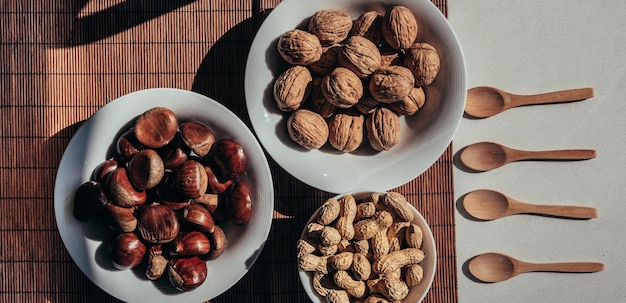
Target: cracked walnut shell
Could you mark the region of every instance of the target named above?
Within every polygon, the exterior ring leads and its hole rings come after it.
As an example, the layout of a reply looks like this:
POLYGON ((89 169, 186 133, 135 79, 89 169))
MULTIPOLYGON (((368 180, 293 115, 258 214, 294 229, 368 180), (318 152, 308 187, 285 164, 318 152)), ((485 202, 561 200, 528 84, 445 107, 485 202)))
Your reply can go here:
POLYGON ((347 68, 351 70, 360 78, 365 79, 381 66, 381 53, 375 44, 366 38, 358 36, 352 36, 345 41, 342 45, 342 49, 338 59, 339 65, 347 68))
POLYGON ((308 97, 310 93, 313 79, 309 70, 305 67, 296 65, 288 69, 281 74, 274 83, 273 92, 276 104, 281 111, 289 112, 298 109, 301 105, 308 97))
POLYGON ((319 149, 325 144, 328 139, 328 126, 325 120, 318 114, 312 111, 304 109, 298 109, 292 113, 287 122, 287 127, 290 138, 299 145, 307 149, 319 149))
POLYGON ((326 97, 327 101, 339 108, 347 108, 351 107, 359 101, 363 94, 363 85, 360 78, 355 73, 348 69, 343 67, 338 67, 332 71, 329 75, 325 76, 322 81, 321 86, 322 93, 326 97))
POLYGON ((393 48, 397 50, 409 48, 416 40, 418 32, 418 24, 411 10, 403 6, 394 6, 388 10, 383 20, 382 33, 384 40, 393 48))
POLYGON ((413 74, 408 68, 401 66, 389 66, 378 69, 372 76, 369 85, 369 90, 372 96, 378 101, 384 103, 393 103, 401 100, 410 94, 415 82, 413 74))
POLYGON ((352 27, 352 20, 349 14, 345 11, 330 9, 317 11, 310 19, 308 25, 308 31, 318 37, 322 46, 327 46, 338 43, 347 38, 352 27))
POLYGON ((368 139, 373 149, 380 151, 389 150, 399 142, 400 138, 400 119, 395 113, 388 109, 383 107, 379 107, 366 119, 366 127, 368 139))
POLYGON ((319 60, 322 54, 322 46, 317 36, 305 31, 297 29, 290 30, 282 34, 278 39, 277 49, 282 58, 290 64, 299 65, 307 65, 319 60))
POLYGON ((329 127, 329 143, 338 150, 344 152, 351 152, 357 149, 361 144, 363 140, 363 133, 364 117, 360 114, 344 112, 345 113, 337 113, 331 117, 328 123, 329 127))
POLYGON ((440 59, 437 50, 431 45, 427 43, 416 43, 407 50, 404 61, 405 65, 412 71, 417 86, 423 86, 430 85, 434 80, 437 75, 440 68, 440 59))

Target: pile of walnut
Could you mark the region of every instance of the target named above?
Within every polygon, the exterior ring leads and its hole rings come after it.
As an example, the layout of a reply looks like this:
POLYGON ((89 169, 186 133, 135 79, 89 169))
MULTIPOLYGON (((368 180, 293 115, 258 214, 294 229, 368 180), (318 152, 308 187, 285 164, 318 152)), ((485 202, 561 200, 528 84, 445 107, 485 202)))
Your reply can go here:
POLYGON ((419 226, 411 223, 415 216, 404 195, 394 192, 374 193, 363 201, 356 201, 352 195, 345 195, 338 199, 329 199, 321 207, 316 218, 306 228, 302 238, 297 242, 298 263, 301 270, 313 272, 313 288, 320 295, 325 297, 329 303, 344 303, 351 302, 351 298, 357 302, 372 303, 397 302, 402 300, 408 295, 410 287, 417 285, 423 279, 423 269, 420 265, 426 254, 421 250, 423 234, 419 226))
POLYGON ((136 268, 145 264, 145 276, 152 281, 166 276, 173 286, 180 291, 188 291, 199 287, 207 278, 207 260, 215 260, 223 254, 228 244, 225 232, 219 225, 229 222, 236 224, 247 224, 252 217, 252 200, 248 186, 239 177, 246 173, 248 165, 248 158, 242 146, 236 141, 225 138, 218 139, 209 127, 199 122, 189 121, 180 123, 172 110, 162 107, 154 107, 144 112, 133 121, 131 129, 120 134, 114 145, 115 155, 95 168, 92 179, 84 183, 77 189, 74 197, 73 216, 82 223, 98 218, 118 236, 109 244, 108 252, 113 266, 118 269, 136 268))
POLYGON ((278 40, 277 47, 281 57, 291 66, 274 81, 273 93, 278 109, 291 114, 286 124, 291 139, 303 147, 309 149, 319 149, 327 143, 339 151, 352 152, 368 141, 372 148, 378 151, 389 150, 400 141, 400 115, 414 115, 424 105, 426 97, 423 88, 433 82, 440 68, 440 59, 436 49, 428 43, 417 42, 418 24, 412 12, 404 6, 392 6, 383 15, 376 11, 363 12, 354 22, 347 12, 329 9, 316 12, 309 20, 308 30, 294 29, 283 33, 278 40))

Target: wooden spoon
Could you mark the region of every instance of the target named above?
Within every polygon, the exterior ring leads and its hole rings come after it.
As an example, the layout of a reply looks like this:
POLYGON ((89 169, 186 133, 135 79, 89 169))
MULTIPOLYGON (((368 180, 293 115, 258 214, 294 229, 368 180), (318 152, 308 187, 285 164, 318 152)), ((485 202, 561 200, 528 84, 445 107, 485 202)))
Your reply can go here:
POLYGON ((473 88, 468 91, 465 109, 465 113, 476 118, 484 118, 495 115, 506 110, 517 106, 543 104, 571 102, 576 101, 583 100, 594 96, 594 92, 592 88, 584 88, 559 91, 532 95, 517 95, 509 93, 493 87, 482 86, 473 88))
POLYGON ((469 214, 478 219, 485 220, 492 220, 501 218, 509 215, 525 213, 549 215, 553 216, 582 219, 596 218, 598 214, 596 208, 577 206, 567 206, 539 205, 520 202, 496 191, 484 189, 480 189, 469 193, 463 198, 463 207, 469 214))
POLYGON ((525 151, 513 149, 502 145, 490 142, 480 142, 468 146, 463 149, 460 154, 460 159, 461 163, 472 170, 481 171, 488 171, 499 167, 511 162, 523 160, 582 160, 596 158, 596 151, 584 149, 561 150, 539 151, 525 151))
POLYGON ((468 266, 470 271, 474 277, 484 282, 500 282, 511 278, 523 273, 532 272, 554 272, 583 273, 596 272, 604 270, 604 264, 595 262, 578 262, 556 263, 543 263, 541 264, 524 262, 503 254, 495 253, 486 253, 475 257, 470 261, 468 266))

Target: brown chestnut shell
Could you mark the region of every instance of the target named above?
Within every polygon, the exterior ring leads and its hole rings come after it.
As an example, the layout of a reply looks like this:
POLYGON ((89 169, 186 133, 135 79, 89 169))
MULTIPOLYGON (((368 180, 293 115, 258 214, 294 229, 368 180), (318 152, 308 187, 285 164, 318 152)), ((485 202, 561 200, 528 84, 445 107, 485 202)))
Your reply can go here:
POLYGON ((196 256, 193 257, 181 258, 171 260, 168 269, 168 276, 171 283, 174 287, 180 291, 190 291, 200 286, 206 280, 207 272, 207 263, 196 256))
POLYGON ((147 242, 157 244, 170 242, 177 236, 180 230, 180 224, 174 211, 170 208, 166 206, 157 204, 153 204, 145 207, 139 214, 137 226, 137 230, 142 239, 147 242))
POLYGON ((142 261, 147 248, 134 233, 122 233, 110 244, 109 251, 111 259, 115 268, 120 269, 132 268, 138 266, 142 261))
POLYGON ((246 153, 241 145, 235 141, 230 139, 221 139, 213 145, 212 158, 217 167, 218 171, 224 179, 235 179, 242 175, 246 170, 248 166, 248 158, 246 153))

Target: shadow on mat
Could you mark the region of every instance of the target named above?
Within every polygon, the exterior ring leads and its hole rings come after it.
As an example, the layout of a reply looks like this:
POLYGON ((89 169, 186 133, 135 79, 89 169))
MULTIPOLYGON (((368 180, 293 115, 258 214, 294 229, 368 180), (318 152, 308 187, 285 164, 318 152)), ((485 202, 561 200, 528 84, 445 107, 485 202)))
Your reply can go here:
POLYGON ((52 36, 56 41, 55 46, 64 47, 87 44, 104 39, 173 11, 199 0, 127 0, 109 7, 93 12, 87 12, 83 17, 81 13, 91 0, 62 0, 49 3, 49 9, 58 13, 57 26, 53 26, 47 29, 53 31, 52 36))

